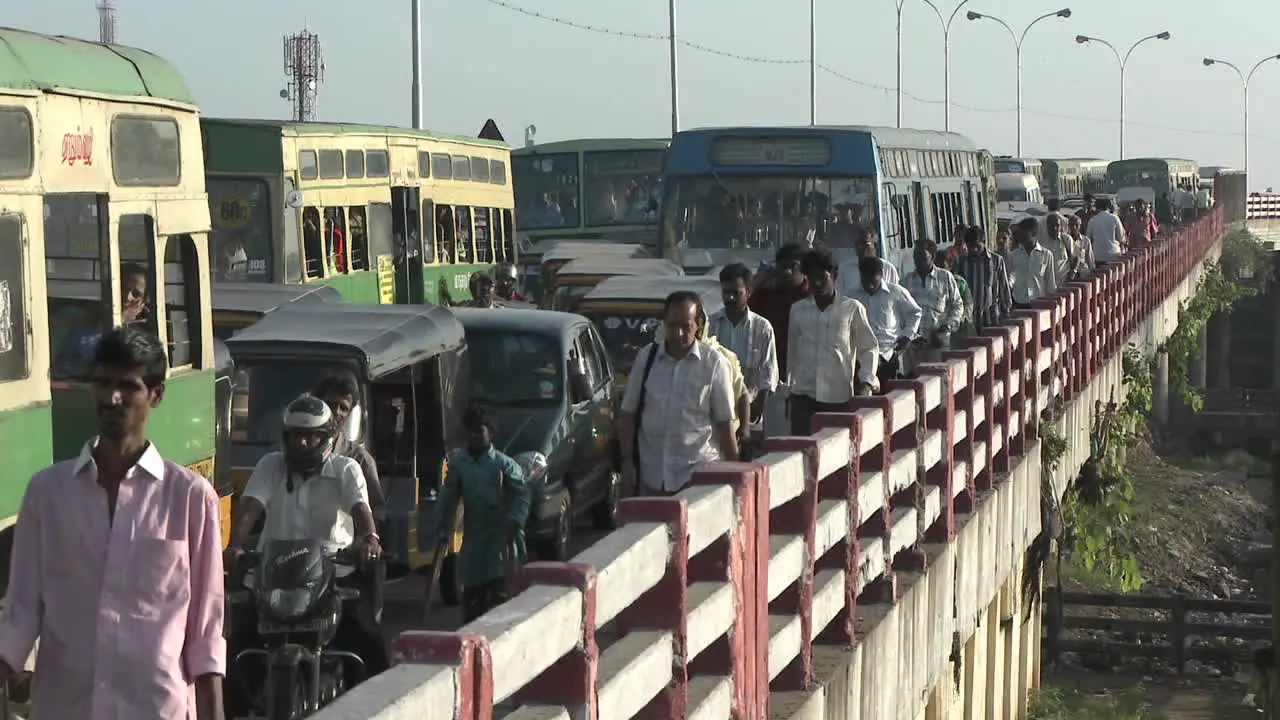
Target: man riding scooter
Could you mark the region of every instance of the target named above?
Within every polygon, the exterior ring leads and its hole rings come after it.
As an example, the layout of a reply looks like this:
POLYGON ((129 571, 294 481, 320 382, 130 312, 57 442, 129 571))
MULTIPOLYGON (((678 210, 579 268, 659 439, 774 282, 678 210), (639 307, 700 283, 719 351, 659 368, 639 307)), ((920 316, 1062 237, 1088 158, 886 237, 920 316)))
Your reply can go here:
MULTIPOLYGON (((382 552, 371 509, 365 479, 357 461, 333 452, 338 429, 334 413, 322 399, 306 393, 290 403, 283 413, 281 450, 267 454, 258 462, 237 504, 237 515, 226 553, 226 569, 232 575, 256 524, 265 518, 258 546, 262 550, 268 540, 319 540, 328 552, 351 550, 360 563, 360 567, 338 566, 337 585, 358 589, 359 597, 343 613, 331 646, 355 654, 364 662, 366 678, 388 669, 391 655, 380 625, 378 561, 382 552)), ((253 602, 234 609, 230 619, 229 705, 250 702, 262 673, 251 673, 233 663, 240 650, 262 647, 253 602)))

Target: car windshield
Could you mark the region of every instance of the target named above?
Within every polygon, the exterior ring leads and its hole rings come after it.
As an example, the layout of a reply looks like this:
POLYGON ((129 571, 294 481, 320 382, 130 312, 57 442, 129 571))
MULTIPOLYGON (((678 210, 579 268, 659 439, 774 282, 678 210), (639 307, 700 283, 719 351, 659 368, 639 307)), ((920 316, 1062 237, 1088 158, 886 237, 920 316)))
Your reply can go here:
POLYGON ((470 359, 471 401, 493 406, 534 405, 551 405, 559 402, 562 396, 565 364, 564 355, 557 341, 545 335, 517 331, 467 331, 468 355, 470 359))
POLYGON ((624 373, 629 371, 640 349, 653 342, 654 333, 660 322, 659 317, 601 312, 587 312, 583 315, 590 319, 598 330, 616 369, 624 373))
POLYGON ((1025 189, 998 189, 996 196, 997 202, 1030 202, 1029 192, 1025 189))
POLYGON ((277 444, 280 439, 282 414, 286 406, 300 395, 312 389, 321 379, 338 370, 349 370, 348 366, 337 363, 309 363, 290 360, 248 361, 236 363, 236 378, 232 417, 232 437, 233 441, 257 444, 277 444))
POLYGON ((867 177, 742 176, 681 176, 668 178, 663 210, 662 230, 666 244, 705 249, 758 248, 773 249, 792 242, 807 244, 811 241, 821 241, 832 247, 852 247, 857 239, 877 230, 877 201, 875 179, 867 177))

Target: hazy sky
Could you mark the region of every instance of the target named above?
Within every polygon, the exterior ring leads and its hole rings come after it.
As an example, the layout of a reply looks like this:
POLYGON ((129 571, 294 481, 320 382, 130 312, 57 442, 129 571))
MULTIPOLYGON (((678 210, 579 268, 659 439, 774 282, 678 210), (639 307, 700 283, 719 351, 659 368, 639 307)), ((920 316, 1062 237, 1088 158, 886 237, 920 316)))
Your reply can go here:
MULTIPOLYGON (((1268 53, 1280 53, 1278 0, 1223 0, 1220 7, 1190 0, 1074 0, 1071 19, 1048 19, 1032 29, 1023 48, 1023 155, 1037 157, 1087 156, 1114 159, 1118 154, 1118 63, 1109 49, 1074 42, 1077 33, 1106 38, 1124 52, 1134 40, 1168 29, 1172 40, 1147 42, 1134 53, 1127 69, 1126 156, 1186 156, 1206 165, 1243 165, 1242 98, 1239 80, 1228 68, 1202 66, 1206 54, 1249 68, 1268 53)), ((424 0, 424 74, 427 127, 471 134, 493 116, 511 144, 520 144, 524 125, 537 124, 539 141, 587 137, 667 137, 670 125, 667 42, 660 39, 638 39, 580 29, 529 16, 487 0, 424 0)), ((319 119, 410 125, 409 0, 357 2, 328 0, 219 0, 119 0, 119 41, 149 49, 171 60, 185 73, 206 115, 284 118, 290 109, 283 99, 282 36, 305 27, 320 35, 327 72, 319 97, 319 119)), ((809 115, 809 12, 805 0, 677 0, 679 38, 727 53, 798 64, 740 60, 682 47, 679 60, 681 126, 807 124, 809 115)), ((819 74, 818 122, 887 125, 895 123, 895 0, 818 0, 818 62, 846 75, 819 74)), ((1018 31, 1033 18, 1064 6, 1040 0, 972 0, 952 25, 952 127, 1001 155, 1015 150, 1015 53, 1009 34, 994 22, 965 20, 966 9, 999 16, 1018 31)), ((942 128, 943 44, 939 20, 922 0, 904 0, 904 126, 942 128)), ((519 9, 619 32, 663 36, 667 33, 666 3, 611 0, 510 0, 519 9)), ((1280 138, 1271 131, 1280 119, 1280 61, 1260 68, 1252 80, 1251 188, 1280 185, 1280 138)), ((25 29, 97 38, 96 0, 43 0, 8 4, 0 22, 25 29)), ((940 0, 944 16, 956 5, 940 0)))

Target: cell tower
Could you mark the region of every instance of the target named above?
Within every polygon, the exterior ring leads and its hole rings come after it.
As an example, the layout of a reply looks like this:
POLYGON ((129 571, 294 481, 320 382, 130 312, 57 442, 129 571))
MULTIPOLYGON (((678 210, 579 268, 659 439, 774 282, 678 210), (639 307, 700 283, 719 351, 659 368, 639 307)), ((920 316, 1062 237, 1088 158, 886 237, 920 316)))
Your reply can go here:
POLYGON ((293 119, 302 122, 315 120, 316 101, 318 86, 324 79, 324 66, 320 43, 317 35, 305 30, 298 33, 284 37, 284 70, 288 78, 288 85, 281 93, 281 97, 293 102, 293 119))
POLYGON ((99 18, 99 39, 102 44, 116 44, 117 34, 117 14, 114 0, 100 0, 99 4, 96 6, 99 18))

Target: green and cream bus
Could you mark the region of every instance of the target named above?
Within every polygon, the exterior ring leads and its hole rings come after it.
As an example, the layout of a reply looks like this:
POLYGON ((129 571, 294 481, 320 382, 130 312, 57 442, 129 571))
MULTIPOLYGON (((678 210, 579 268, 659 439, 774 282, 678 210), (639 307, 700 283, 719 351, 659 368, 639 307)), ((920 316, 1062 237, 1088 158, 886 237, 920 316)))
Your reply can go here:
POLYGON ((607 239, 653 245, 657 242, 664 160, 669 141, 653 139, 586 139, 539 144, 514 150, 512 154, 512 171, 521 233, 532 242, 557 239, 607 239))
POLYGON ((338 289, 346 300, 360 304, 438 303, 469 298, 469 275, 515 258, 512 184, 509 177, 510 150, 500 142, 424 131, 379 126, 204 118, 202 122, 209 203, 213 227, 214 281, 281 283, 326 283, 338 289))
POLYGON ((214 350, 209 305, 208 211, 197 108, 183 77, 166 61, 145 51, 0 28, 0 423, 5 428, 0 434, 0 515, 6 528, 14 522, 30 474, 50 462, 75 457, 95 431, 97 414, 86 377, 74 361, 98 333, 122 321, 121 287, 144 279, 148 310, 144 324, 164 342, 171 367, 164 400, 153 413, 148 433, 166 458, 191 466, 212 480, 215 443, 214 350))

